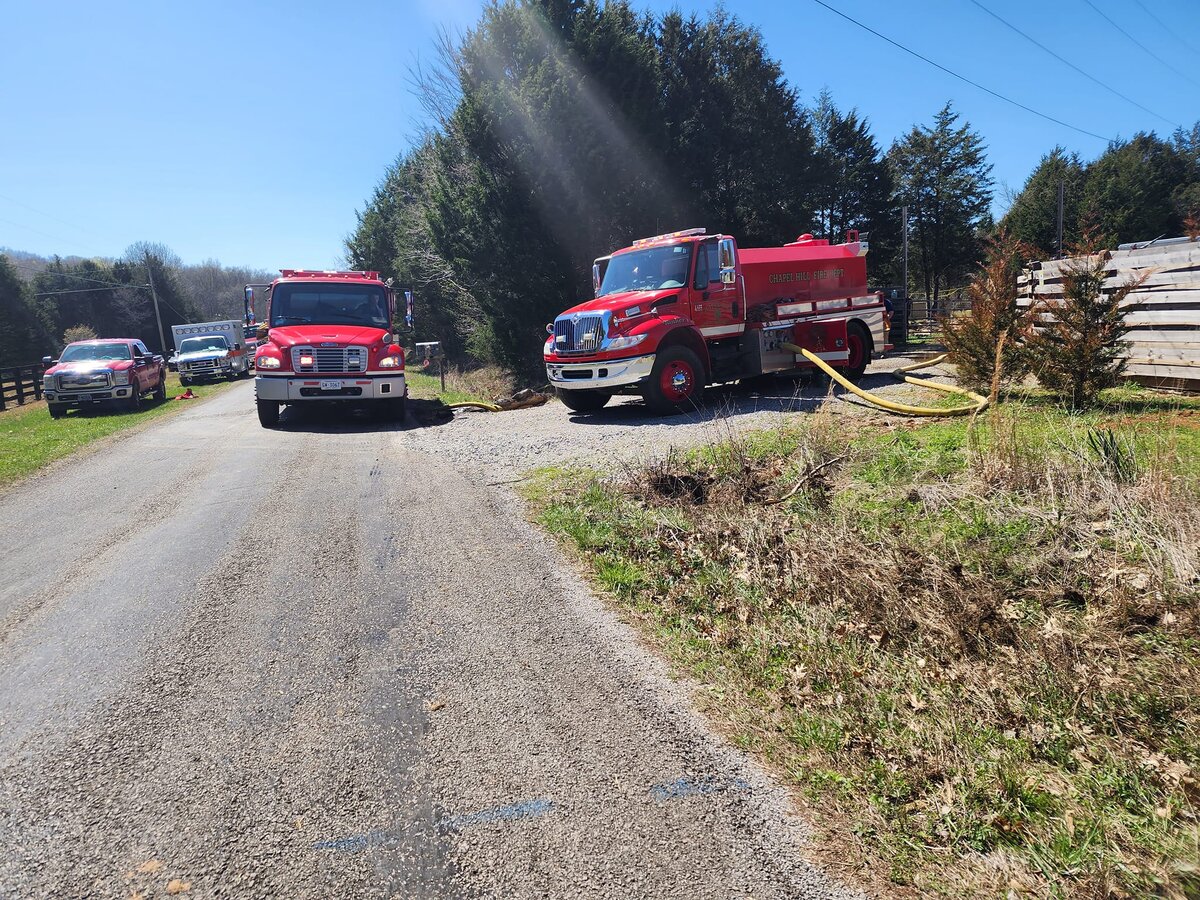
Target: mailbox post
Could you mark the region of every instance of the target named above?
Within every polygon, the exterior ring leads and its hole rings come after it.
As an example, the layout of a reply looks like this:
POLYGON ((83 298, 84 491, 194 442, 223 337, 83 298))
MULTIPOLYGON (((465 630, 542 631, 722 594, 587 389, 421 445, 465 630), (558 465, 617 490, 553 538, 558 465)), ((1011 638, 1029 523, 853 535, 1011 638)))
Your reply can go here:
POLYGON ((417 354, 423 368, 428 368, 432 363, 437 362, 442 394, 446 391, 445 378, 444 357, 441 342, 421 342, 416 344, 417 354))

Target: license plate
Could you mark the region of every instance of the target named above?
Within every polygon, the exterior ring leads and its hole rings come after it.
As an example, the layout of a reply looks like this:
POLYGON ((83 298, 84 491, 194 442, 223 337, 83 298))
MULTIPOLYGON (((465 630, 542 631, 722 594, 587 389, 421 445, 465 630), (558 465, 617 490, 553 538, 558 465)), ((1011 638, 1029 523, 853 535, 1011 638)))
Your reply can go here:
POLYGON ((342 382, 339 380, 321 380, 319 386, 322 391, 337 391, 342 389, 342 382))

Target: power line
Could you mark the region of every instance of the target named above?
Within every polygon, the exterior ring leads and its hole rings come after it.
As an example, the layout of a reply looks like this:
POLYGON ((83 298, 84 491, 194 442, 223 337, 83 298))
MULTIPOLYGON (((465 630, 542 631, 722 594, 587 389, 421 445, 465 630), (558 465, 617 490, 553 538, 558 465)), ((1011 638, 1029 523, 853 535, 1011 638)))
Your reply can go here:
POLYGON ((1162 65, 1176 74, 1194 84, 1200 86, 1200 82, 1197 82, 1185 73, 1179 70, 1164 60, 1135 38, 1100 9, 1090 0, 1083 0, 1086 4, 1129 40, 1162 65))
POLYGON ((1005 96, 957 73, 884 35, 835 8, 822 0, 812 1, 899 49, 972 86, 990 95, 1039 117, 1082 134, 1083 134, 1111 144, 1112 139, 1072 125, 1005 96))
POLYGON ((0 194, 0 200, 4 200, 22 207, 52 220, 88 234, 95 234, 90 230, 36 208, 10 197, 0 194))
POLYGON ((63 290, 43 292, 38 292, 33 296, 48 296, 64 294, 87 293, 94 293, 104 291, 114 291, 122 288, 141 289, 149 288, 149 285, 128 284, 117 287, 106 288, 100 287, 95 288, 63 290))
POLYGON ((1139 0, 1133 0, 1150 19, 1154 21, 1164 30, 1190 51, 1194 53, 1200 53, 1197 49, 1180 37, 1175 30, 1166 25, 1163 21, 1153 14, 1153 12, 1139 0))
POLYGON ((38 274, 52 275, 58 277, 67 277, 113 287, 125 287, 131 285, 116 282, 104 281, 71 273, 58 271, 47 268, 39 270, 31 266, 16 263, 12 263, 13 267, 38 274))
POLYGON ((1181 128, 1179 123, 1161 115, 1146 107, 1090 74, 1077 66, 997 14, 977 0, 969 0, 976 6, 1005 26, 1032 43, 1064 64, 1116 96, 1163 121, 1181 128))

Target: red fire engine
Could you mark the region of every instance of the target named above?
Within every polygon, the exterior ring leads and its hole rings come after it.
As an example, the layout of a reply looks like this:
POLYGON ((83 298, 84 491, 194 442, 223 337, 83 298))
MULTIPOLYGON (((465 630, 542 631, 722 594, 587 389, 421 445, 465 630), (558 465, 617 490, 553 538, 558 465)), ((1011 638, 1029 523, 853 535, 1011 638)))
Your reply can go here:
MULTIPOLYGON (((389 285, 381 281, 376 271, 320 271, 284 269, 268 289, 267 338, 256 348, 256 398, 259 420, 264 427, 275 427, 283 404, 346 402, 368 402, 391 418, 404 418, 406 389, 404 351, 395 342, 392 326, 395 312, 395 294, 389 285)), ((247 320, 251 318, 254 285, 246 285, 247 320)))
POLYGON ((640 240, 595 262, 592 273, 596 298, 566 311, 549 326, 544 355, 548 376, 566 406, 579 412, 601 409, 614 394, 641 394, 650 408, 662 413, 693 404, 705 386, 758 375, 812 368, 811 363, 783 345, 797 345, 811 351, 852 379, 860 377, 874 354, 887 350, 885 305, 881 294, 868 294, 865 259, 869 245, 851 230, 845 243, 833 244, 806 234, 781 248, 739 248, 734 238, 695 228, 640 240))

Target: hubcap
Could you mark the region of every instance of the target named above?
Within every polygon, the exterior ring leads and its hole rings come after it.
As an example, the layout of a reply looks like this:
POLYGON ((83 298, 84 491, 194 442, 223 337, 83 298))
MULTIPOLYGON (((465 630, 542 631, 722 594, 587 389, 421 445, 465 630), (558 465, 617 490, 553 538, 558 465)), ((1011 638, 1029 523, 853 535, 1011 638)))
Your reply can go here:
POLYGON ((692 392, 694 381, 694 375, 691 368, 687 363, 680 361, 674 361, 667 365, 662 372, 661 385, 664 395, 673 402, 679 402, 688 398, 692 392))

